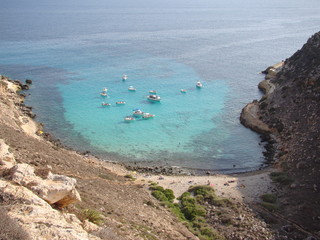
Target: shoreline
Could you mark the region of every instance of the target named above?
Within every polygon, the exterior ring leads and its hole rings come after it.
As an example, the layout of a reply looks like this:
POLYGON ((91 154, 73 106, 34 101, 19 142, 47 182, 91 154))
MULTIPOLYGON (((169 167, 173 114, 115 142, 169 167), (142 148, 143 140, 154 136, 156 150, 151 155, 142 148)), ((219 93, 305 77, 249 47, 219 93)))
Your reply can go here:
MULTIPOLYGON (((236 222, 229 226, 223 224, 225 216, 218 216, 219 221, 210 226, 228 237, 237 231, 239 235, 253 236, 252 239, 257 239, 260 234, 255 231, 260 228, 265 239, 270 239, 272 233, 251 207, 259 204, 262 195, 268 193, 272 194, 276 187, 272 184, 269 174, 274 169, 270 168, 258 171, 230 175, 220 174, 213 174, 200 176, 190 175, 178 176, 180 175, 166 176, 157 174, 143 173, 128 170, 123 164, 104 161, 88 153, 80 154, 76 151, 65 148, 58 141, 52 141, 50 133, 38 132, 28 135, 25 128, 21 127, 19 116, 27 117, 29 121, 34 121, 29 115, 33 116, 29 107, 26 113, 21 108, 24 104, 19 92, 10 91, 0 96, 0 107, 3 107, 3 117, 0 121, 1 125, 1 136, 15 155, 18 163, 26 163, 35 168, 38 173, 45 173, 49 171, 55 174, 63 175, 73 179, 77 182, 76 189, 79 193, 82 200, 71 206, 66 210, 72 214, 76 214, 79 223, 86 230, 86 221, 81 224, 82 209, 95 209, 103 215, 107 228, 117 235, 122 236, 129 236, 120 239, 139 239, 129 237, 144 233, 140 228, 136 229, 135 226, 145 226, 156 234, 161 239, 198 239, 191 230, 176 218, 173 213, 153 196, 150 189, 151 183, 156 183, 166 189, 171 189, 177 202, 181 194, 188 191, 190 187, 205 185, 210 186, 217 197, 223 200, 230 201, 237 206, 237 210, 230 208, 230 212, 226 216, 236 222), (246 223, 248 227, 246 232, 241 231, 240 223, 246 223)), ((227 206, 206 206, 209 215, 207 220, 216 219, 216 212, 226 211, 227 206)), ((95 225, 95 229, 102 229, 95 225)), ((43 125, 39 123, 40 130, 43 125)))
MULTIPOLYGON (((155 182, 164 187, 172 189, 177 197, 187 190, 190 186, 197 185, 210 185, 216 190, 217 194, 224 197, 228 197, 237 201, 253 202, 257 202, 262 194, 273 191, 270 178, 268 176, 273 169, 270 165, 253 171, 235 172, 226 174, 218 171, 191 169, 181 167, 165 166, 146 167, 142 166, 134 166, 134 163, 130 164, 105 160, 93 155, 88 150, 81 153, 67 146, 62 145, 59 139, 55 139, 51 134, 43 131, 43 125, 30 118, 30 124, 24 127, 23 131, 41 141, 48 141, 57 148, 64 149, 73 152, 82 156, 91 163, 102 167, 109 170, 114 173, 121 176, 131 175, 136 179, 135 183, 144 185, 148 182, 155 182), (35 126, 39 127, 36 130, 35 126)), ((34 116, 31 111, 33 107, 28 107, 27 115, 34 116)), ((19 92, 15 93, 19 96, 19 92)))

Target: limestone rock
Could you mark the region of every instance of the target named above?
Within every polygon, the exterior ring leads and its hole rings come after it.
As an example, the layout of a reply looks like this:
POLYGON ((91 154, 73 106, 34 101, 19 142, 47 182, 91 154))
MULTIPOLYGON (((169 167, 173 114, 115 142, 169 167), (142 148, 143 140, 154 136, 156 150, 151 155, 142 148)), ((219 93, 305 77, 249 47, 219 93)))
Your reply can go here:
POLYGON ((9 146, 5 143, 3 139, 0 139, 0 170, 10 169, 12 167, 16 164, 16 162, 13 154, 9 152, 9 146))
POLYGON ((38 176, 34 173, 34 168, 27 164, 16 164, 10 171, 10 176, 11 180, 23 186, 27 187, 40 197, 45 200, 50 204, 55 204, 60 207, 64 207, 70 204, 81 200, 80 196, 75 188, 76 180, 72 178, 66 176, 48 173, 47 179, 43 179, 38 176))
POLYGON ((259 113, 258 115, 259 109, 259 105, 257 101, 253 101, 253 102, 246 105, 243 109, 240 116, 240 120, 243 125, 257 132, 264 134, 268 134, 272 133, 272 129, 270 129, 268 125, 263 122, 259 119, 259 113))
POLYGON ((90 233, 92 232, 96 232, 100 230, 102 228, 97 225, 93 223, 88 220, 85 220, 83 224, 83 228, 88 232, 90 233))
POLYGON ((91 239, 95 240, 100 238, 89 234, 82 228, 80 220, 76 218, 76 216, 72 214, 63 214, 53 208, 45 201, 23 186, 18 186, 6 181, 0 180, 0 195, 2 200, 1 211, 6 211, 9 217, 19 222, 21 228, 25 230, 34 239, 67 239, 69 240, 84 239, 82 240, 91 239))

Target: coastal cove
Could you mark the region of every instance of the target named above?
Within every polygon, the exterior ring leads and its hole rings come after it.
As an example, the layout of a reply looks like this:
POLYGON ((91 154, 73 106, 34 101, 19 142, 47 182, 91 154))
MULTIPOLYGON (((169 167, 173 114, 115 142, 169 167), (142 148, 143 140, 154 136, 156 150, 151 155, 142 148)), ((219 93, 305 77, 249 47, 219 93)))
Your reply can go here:
POLYGON ((243 127, 238 120, 242 107, 253 99, 262 97, 255 85, 264 77, 256 74, 266 67, 291 55, 313 33, 320 20, 315 7, 311 4, 302 9, 303 3, 296 3, 290 8, 279 9, 289 3, 263 3, 275 6, 266 12, 260 5, 246 1, 242 3, 247 9, 225 4, 218 5, 202 1, 193 6, 179 2, 160 6, 148 5, 143 1, 134 6, 125 1, 124 7, 117 4, 105 5, 98 1, 89 7, 83 2, 74 9, 72 5, 51 5, 46 0, 39 6, 35 0, 17 7, 12 3, 5 3, 3 23, 6 28, 0 39, 0 74, 9 76, 13 79, 32 79, 34 83, 27 92, 26 104, 32 106, 38 121, 44 124, 45 129, 67 146, 81 152, 89 151, 101 159, 135 165, 169 167, 175 166, 189 169, 193 171, 230 173, 251 171, 265 166, 264 151, 257 134, 243 127), (122 119, 137 108, 155 115, 154 119, 126 124, 122 119), (150 89, 156 89, 163 100, 158 104, 151 104, 145 99, 150 89), (36 16, 37 21, 27 21, 28 28, 21 28, 28 16, 36 16), (104 87, 108 88, 108 98, 102 98, 100 94, 104 87), (205 86, 200 90, 195 89, 195 85, 199 79, 205 86), (115 101, 127 101, 126 106, 116 106, 115 101), (100 106, 103 101, 112 103, 107 109, 100 106), (134 92, 127 91, 131 85, 138 89, 134 92), (125 82, 120 79, 125 73, 129 77, 125 82), (181 93, 180 88, 188 89, 186 94, 181 93), (61 18, 67 11, 69 18, 61 18))

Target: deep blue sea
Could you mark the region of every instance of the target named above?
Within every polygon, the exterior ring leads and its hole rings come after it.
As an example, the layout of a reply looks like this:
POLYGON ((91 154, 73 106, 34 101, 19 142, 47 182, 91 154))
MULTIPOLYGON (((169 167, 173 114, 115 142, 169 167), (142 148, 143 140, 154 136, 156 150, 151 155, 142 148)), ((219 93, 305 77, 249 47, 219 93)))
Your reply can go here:
POLYGON ((136 161, 151 165, 169 165, 226 172, 231 171, 246 171, 259 168, 264 161, 258 135, 239 124, 239 115, 245 104, 261 97, 256 85, 264 78, 259 72, 269 66, 289 57, 305 43, 310 36, 320 29, 320 0, 241 0, 169 0, 95 0, 91 1, 77 0, 27 0, 0 0, 1 5, 0 32, 0 74, 19 80, 32 79, 33 83, 26 101, 37 115, 37 120, 45 124, 45 130, 50 132, 68 146, 80 151, 88 150, 106 160, 125 162, 136 161), (137 118, 134 122, 126 123, 123 118, 137 108, 156 115, 153 119, 144 120, 137 118), (162 99, 160 103, 152 103, 146 99, 149 90, 156 90, 162 99), (101 97, 100 93, 104 87, 108 88, 108 98, 101 97), (203 84, 203 89, 196 89, 195 84, 199 79, 203 84), (108 107, 101 107, 102 101, 112 104, 108 107), (135 86, 136 92, 127 91, 129 86, 135 86), (128 74, 128 80, 122 81, 122 74, 128 74), (126 105, 116 105, 116 101, 125 101, 126 105), (186 89, 187 93, 180 93, 181 88, 186 89))

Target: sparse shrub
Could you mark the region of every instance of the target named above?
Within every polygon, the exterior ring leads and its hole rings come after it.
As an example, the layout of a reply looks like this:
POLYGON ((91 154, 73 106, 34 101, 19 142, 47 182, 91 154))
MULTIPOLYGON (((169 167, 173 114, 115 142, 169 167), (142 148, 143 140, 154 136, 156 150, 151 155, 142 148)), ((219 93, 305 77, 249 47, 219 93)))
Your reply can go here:
POLYGON ((126 178, 132 181, 134 181, 136 178, 130 174, 128 174, 124 176, 126 178))
POLYGON ((266 202, 262 202, 261 205, 262 206, 268 210, 272 212, 277 210, 279 209, 278 205, 271 203, 266 202))
POLYGON ((80 217, 84 220, 86 219, 95 224, 100 225, 104 222, 103 216, 97 211, 93 209, 84 209, 82 213, 82 217, 80 217))
POLYGON ((150 190, 155 191, 159 191, 163 192, 165 189, 161 186, 153 184, 151 184, 151 186, 149 188, 150 190))
POLYGON ((275 203, 277 200, 277 196, 273 194, 265 194, 261 196, 261 199, 265 202, 271 203, 275 203))
POLYGON ((270 175, 270 177, 272 180, 273 181, 284 185, 288 185, 292 183, 294 181, 284 172, 272 172, 270 175))
POLYGON ((109 175, 105 174, 100 174, 99 176, 100 178, 112 181, 115 179, 109 175))

